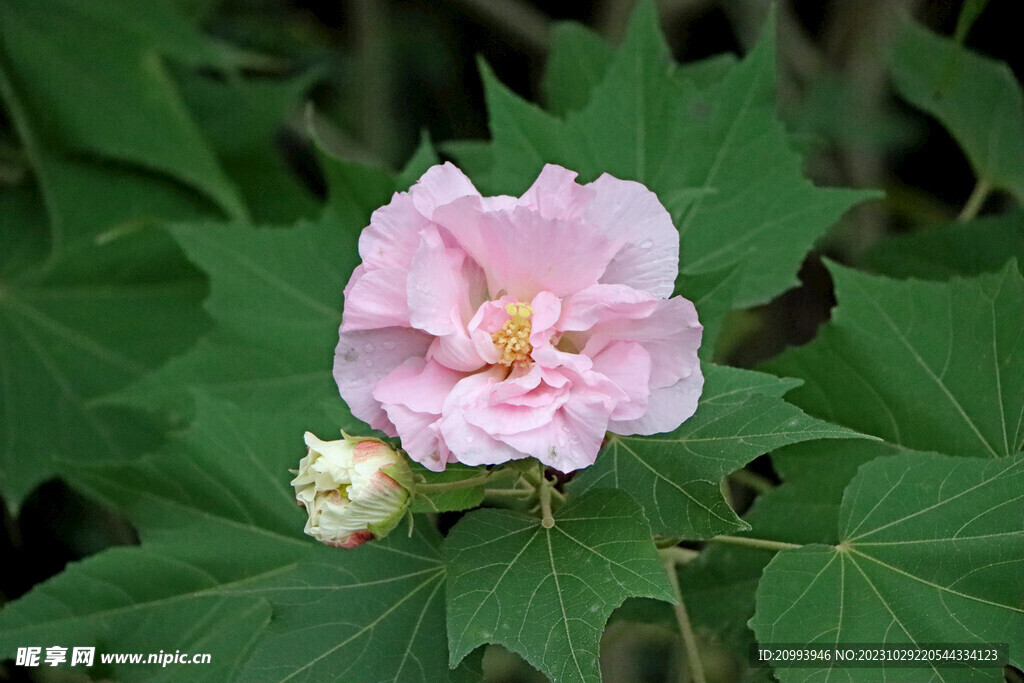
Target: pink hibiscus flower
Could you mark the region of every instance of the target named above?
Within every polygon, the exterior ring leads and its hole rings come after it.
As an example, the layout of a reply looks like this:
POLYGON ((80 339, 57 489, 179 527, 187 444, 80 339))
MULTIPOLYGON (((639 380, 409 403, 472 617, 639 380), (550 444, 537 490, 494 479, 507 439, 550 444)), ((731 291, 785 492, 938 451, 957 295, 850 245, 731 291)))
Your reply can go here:
POLYGON ((659 199, 643 185, 605 175, 584 186, 575 183, 576 173, 548 164, 523 197, 482 197, 462 171, 448 163, 430 168, 407 193, 398 193, 374 214, 359 240, 361 260, 345 290, 345 306, 333 374, 352 414, 400 441, 410 457, 435 471, 443 470, 449 461, 483 466, 531 456, 564 473, 593 464, 606 431, 622 434, 651 434, 673 430, 694 413, 703 384, 697 353, 703 330, 691 301, 671 296, 678 265, 678 234, 659 199))

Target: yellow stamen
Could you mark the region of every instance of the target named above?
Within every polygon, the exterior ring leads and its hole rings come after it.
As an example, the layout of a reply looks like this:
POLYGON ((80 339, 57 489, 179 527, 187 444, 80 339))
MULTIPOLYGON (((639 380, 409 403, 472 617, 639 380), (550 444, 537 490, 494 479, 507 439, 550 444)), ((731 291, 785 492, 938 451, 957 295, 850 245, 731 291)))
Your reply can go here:
POLYGON ((517 363, 524 363, 529 360, 532 346, 529 340, 531 329, 531 323, 529 319, 532 314, 532 309, 529 305, 521 303, 510 303, 505 306, 506 312, 511 316, 503 325, 500 330, 492 334, 492 340, 501 355, 498 362, 510 367, 517 363))

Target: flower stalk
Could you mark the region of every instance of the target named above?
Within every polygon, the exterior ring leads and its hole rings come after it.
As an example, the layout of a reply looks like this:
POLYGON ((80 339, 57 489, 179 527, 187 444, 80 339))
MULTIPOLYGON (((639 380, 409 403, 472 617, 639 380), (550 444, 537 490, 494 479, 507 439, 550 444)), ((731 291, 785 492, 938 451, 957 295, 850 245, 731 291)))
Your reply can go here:
POLYGON ((664 551, 673 549, 664 549, 660 551, 667 578, 673 591, 676 602, 673 606, 678 626, 683 639, 687 662, 693 683, 706 683, 706 681, 697 641, 682 595, 677 574, 677 557, 664 551))

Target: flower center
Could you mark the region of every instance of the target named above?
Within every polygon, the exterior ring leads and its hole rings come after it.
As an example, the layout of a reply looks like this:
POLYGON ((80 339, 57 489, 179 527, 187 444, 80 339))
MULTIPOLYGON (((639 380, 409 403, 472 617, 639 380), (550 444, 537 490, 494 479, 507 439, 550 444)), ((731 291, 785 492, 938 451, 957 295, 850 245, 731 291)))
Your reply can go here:
POLYGON ((529 340, 531 329, 530 317, 533 313, 531 306, 521 303, 510 303, 504 308, 510 317, 506 320, 501 329, 491 335, 493 342, 501 355, 498 362, 510 367, 518 363, 523 363, 529 360, 532 346, 529 340))

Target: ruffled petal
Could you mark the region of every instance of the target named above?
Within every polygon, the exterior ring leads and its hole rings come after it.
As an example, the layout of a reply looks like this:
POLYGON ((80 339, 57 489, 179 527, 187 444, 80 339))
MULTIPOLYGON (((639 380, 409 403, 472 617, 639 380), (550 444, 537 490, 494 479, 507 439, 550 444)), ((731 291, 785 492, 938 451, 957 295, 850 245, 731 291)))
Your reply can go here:
POLYGON ((699 324, 696 311, 692 303, 680 296, 667 300, 658 300, 653 312, 647 318, 635 319, 606 317, 595 323, 589 334, 583 353, 593 357, 614 341, 633 341, 642 344, 651 357, 651 389, 674 385, 678 380, 688 377, 699 364, 697 353, 701 342, 703 327, 699 324))
POLYGON ((603 283, 627 285, 650 293, 659 298, 667 298, 672 294, 678 269, 679 253, 679 235, 672 222, 671 216, 658 199, 656 195, 640 183, 621 180, 605 174, 584 187, 594 191, 594 198, 587 207, 584 219, 599 229, 605 237, 622 245, 599 280, 603 283))
POLYGON ((343 311, 342 330, 349 331, 375 329, 385 327, 409 327, 409 311, 405 286, 406 270, 385 268, 354 273, 346 290, 346 305, 343 311))
POLYGON ((506 293, 522 301, 530 301, 538 292, 546 290, 557 296, 565 296, 596 283, 619 246, 582 222, 558 219, 546 219, 537 212, 521 206, 511 211, 484 212, 478 199, 464 198, 436 210, 433 219, 448 230, 485 272, 491 297, 506 293))
POLYGON ((429 220, 417 210, 411 197, 404 193, 396 193, 389 204, 378 209, 371 214, 370 224, 361 232, 358 246, 363 267, 368 269, 391 268, 408 269, 419 244, 421 231, 431 224, 429 220))
POLYGON ((649 397, 647 411, 638 419, 613 421, 608 426, 609 431, 624 435, 648 435, 673 431, 695 413, 702 390, 704 379, 698 364, 688 376, 669 386, 653 389, 649 397))
POLYGON ((535 429, 502 436, 499 438, 520 452, 528 454, 546 465, 562 472, 570 472, 593 464, 599 451, 608 423, 608 413, 601 404, 578 401, 571 401, 564 404, 550 422, 535 429))
POLYGON ((373 396, 373 390, 377 383, 409 358, 423 356, 432 341, 430 336, 417 330, 399 327, 391 327, 371 330, 341 331, 335 353, 333 374, 341 395, 355 417, 391 436, 398 435, 379 402, 373 396))
POLYGON ((588 186, 581 186, 575 182, 577 173, 557 165, 547 164, 531 186, 520 199, 518 204, 538 212, 545 219, 561 219, 570 220, 580 218, 587 209, 589 203, 594 199, 595 191, 588 186))
POLYGON ((427 170, 424 174, 410 189, 409 193, 416 208, 426 218, 431 219, 436 209, 462 197, 470 196, 479 198, 480 194, 472 183, 461 170, 449 162, 440 165, 436 165, 427 170))
POLYGON ((446 247, 436 229, 428 228, 423 232, 406 284, 409 306, 409 319, 412 326, 437 336, 445 336, 464 329, 473 314, 477 305, 484 300, 486 293, 482 271, 463 251, 446 247))
POLYGON ((610 381, 629 398, 617 402, 609 417, 613 420, 637 419, 642 416, 648 408, 648 402, 651 392, 651 359, 649 353, 641 344, 633 342, 617 342, 608 346, 599 354, 593 358, 593 372, 599 373, 610 381))
POLYGON ((494 438, 488 431, 468 421, 467 416, 473 414, 493 385, 502 381, 504 368, 494 367, 488 370, 465 377, 452 390, 445 399, 441 419, 438 423, 440 434, 458 461, 471 466, 502 463, 527 457, 524 453, 518 451, 507 444, 494 438))
POLYGON ((435 425, 441 414, 444 398, 463 377, 462 373, 453 371, 435 362, 425 361, 421 358, 410 358, 376 384, 372 397, 379 401, 402 438, 403 447, 412 459, 435 471, 443 470, 448 458, 449 450, 443 441, 435 425))
POLYGON ((561 316, 556 327, 562 331, 588 331, 604 321, 620 322, 625 324, 649 317, 658 306, 659 300, 648 293, 623 285, 598 284, 575 293, 563 301, 561 316))

